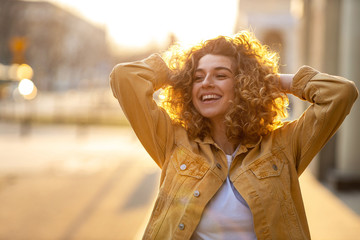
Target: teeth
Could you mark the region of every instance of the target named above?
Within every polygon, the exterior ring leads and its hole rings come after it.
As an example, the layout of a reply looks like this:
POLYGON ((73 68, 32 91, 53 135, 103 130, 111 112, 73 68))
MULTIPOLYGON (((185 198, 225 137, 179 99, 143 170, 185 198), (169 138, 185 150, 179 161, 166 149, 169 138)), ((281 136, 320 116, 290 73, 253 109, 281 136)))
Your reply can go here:
POLYGON ((214 94, 211 94, 207 95, 203 95, 202 97, 202 101, 204 101, 210 99, 218 99, 221 97, 219 96, 214 94))

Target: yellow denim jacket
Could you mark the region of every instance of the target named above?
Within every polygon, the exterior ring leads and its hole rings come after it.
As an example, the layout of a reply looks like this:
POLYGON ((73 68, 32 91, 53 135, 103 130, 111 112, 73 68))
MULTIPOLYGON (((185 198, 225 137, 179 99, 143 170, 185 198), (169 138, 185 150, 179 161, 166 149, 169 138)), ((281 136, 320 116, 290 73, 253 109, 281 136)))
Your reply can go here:
POLYGON ((235 187, 248 204, 253 215, 255 232, 258 239, 310 239, 310 235, 300 190, 298 178, 313 158, 336 131, 350 110, 358 94, 355 84, 345 79, 321 73, 307 66, 302 67, 295 75, 291 88, 292 94, 312 104, 299 119, 291 122, 285 122, 283 127, 276 130, 253 145, 243 145, 239 148, 229 170, 225 154, 209 136, 202 140, 189 138, 187 132, 181 127, 174 125, 165 110, 157 106, 153 98, 154 91, 166 85, 168 78, 168 68, 160 56, 155 54, 142 61, 119 64, 113 70, 110 76, 110 81, 113 92, 139 139, 147 151, 162 170, 159 193, 143 239, 158 239, 162 240, 173 239, 190 239, 200 220, 204 208, 225 181, 228 174, 235 187))

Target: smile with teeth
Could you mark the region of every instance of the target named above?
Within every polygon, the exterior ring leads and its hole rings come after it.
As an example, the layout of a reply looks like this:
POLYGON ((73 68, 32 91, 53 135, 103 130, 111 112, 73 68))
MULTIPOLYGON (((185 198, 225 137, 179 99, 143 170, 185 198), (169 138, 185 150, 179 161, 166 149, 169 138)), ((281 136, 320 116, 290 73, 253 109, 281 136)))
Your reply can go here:
POLYGON ((201 98, 202 101, 206 101, 217 100, 221 98, 221 96, 214 94, 208 94, 206 95, 202 95, 201 98))

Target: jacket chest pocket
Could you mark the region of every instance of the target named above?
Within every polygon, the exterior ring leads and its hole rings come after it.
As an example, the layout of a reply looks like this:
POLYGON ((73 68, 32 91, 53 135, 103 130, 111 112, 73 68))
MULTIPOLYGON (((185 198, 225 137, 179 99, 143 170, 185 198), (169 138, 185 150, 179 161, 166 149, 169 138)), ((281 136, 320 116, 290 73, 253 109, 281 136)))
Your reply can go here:
POLYGON ((262 159, 257 160, 250 166, 250 170, 252 174, 256 177, 254 181, 256 187, 263 196, 265 198, 270 198, 282 201, 285 200, 289 200, 290 196, 290 178, 288 172, 288 166, 283 160, 272 155, 272 156, 262 159))
POLYGON ((251 207, 256 208, 262 208, 265 216, 267 217, 270 224, 276 223, 276 228, 281 230, 286 237, 279 237, 282 239, 304 239, 301 237, 303 233, 300 228, 299 220, 291 193, 293 181, 291 180, 290 167, 287 161, 274 155, 273 155, 256 160, 248 169, 248 178, 251 182, 250 183, 255 191, 251 192, 254 194, 249 198, 257 198, 257 201, 253 199, 251 207))
POLYGON ((280 159, 274 156, 272 156, 267 158, 259 160, 260 161, 250 167, 251 172, 259 179, 262 179, 272 177, 277 177, 281 174, 284 164, 283 160, 280 159))
POLYGON ((209 165, 207 163, 202 157, 191 152, 191 151, 184 147, 180 146, 174 152, 171 158, 171 162, 176 171, 176 173, 182 176, 186 176, 195 178, 197 179, 201 179, 209 169, 209 165))

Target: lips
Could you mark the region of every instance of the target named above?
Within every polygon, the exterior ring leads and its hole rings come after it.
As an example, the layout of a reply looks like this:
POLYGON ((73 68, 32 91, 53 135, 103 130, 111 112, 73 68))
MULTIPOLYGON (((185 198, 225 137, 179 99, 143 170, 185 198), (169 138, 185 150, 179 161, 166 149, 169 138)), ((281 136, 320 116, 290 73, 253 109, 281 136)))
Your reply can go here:
POLYGON ((213 101, 217 100, 221 98, 221 96, 216 94, 202 94, 200 98, 202 102, 213 101))

